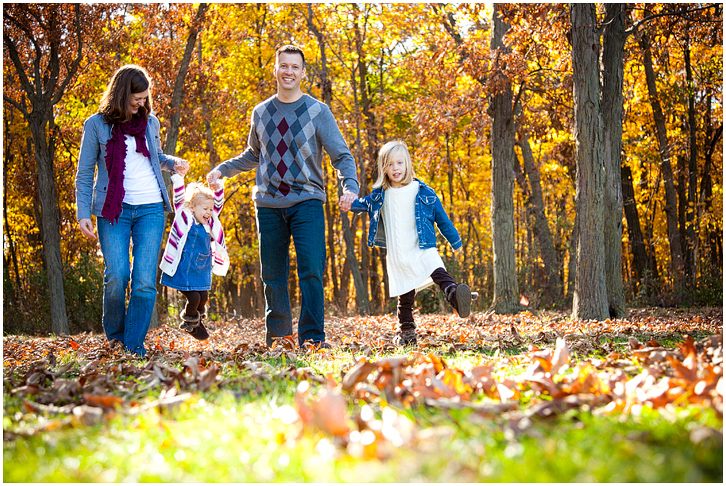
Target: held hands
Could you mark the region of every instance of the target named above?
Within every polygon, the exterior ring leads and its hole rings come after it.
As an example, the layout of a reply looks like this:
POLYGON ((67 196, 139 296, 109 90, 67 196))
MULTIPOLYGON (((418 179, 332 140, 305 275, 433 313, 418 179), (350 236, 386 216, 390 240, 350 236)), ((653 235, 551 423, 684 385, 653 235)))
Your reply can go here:
POLYGON ((178 159, 175 163, 174 165, 174 169, 176 173, 183 177, 184 177, 190 168, 190 165, 188 161, 184 159, 178 159))
POLYGON ((345 191, 341 197, 340 195, 340 201, 338 201, 338 205, 341 211, 350 211, 350 207, 352 206, 354 201, 359 198, 354 193, 349 191, 345 191))
POLYGON ((214 169, 207 174, 207 182, 210 188, 214 190, 219 190, 222 186, 221 179, 221 173, 218 169, 214 169))

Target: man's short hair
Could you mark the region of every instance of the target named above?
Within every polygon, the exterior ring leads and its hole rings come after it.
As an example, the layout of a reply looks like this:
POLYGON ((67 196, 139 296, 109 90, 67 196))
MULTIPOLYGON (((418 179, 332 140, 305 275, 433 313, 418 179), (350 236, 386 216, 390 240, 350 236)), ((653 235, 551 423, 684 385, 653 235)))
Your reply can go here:
POLYGON ((292 53, 301 55, 302 60, 303 68, 305 64, 305 56, 303 50, 299 47, 295 45, 287 44, 289 45, 284 45, 278 48, 275 54, 276 63, 279 59, 279 55, 282 53, 292 53))

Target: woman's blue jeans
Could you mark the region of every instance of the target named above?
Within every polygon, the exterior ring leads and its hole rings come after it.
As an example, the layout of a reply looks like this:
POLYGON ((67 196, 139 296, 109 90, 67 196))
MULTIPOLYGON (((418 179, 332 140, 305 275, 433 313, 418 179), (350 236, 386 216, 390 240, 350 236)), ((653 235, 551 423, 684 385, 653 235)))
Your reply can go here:
POLYGON ((307 200, 288 208, 273 208, 257 207, 256 211, 262 279, 264 283, 266 339, 267 346, 272 345, 273 338, 292 335, 292 316, 288 288, 288 281, 290 269, 290 238, 294 242, 297 259, 297 270, 301 296, 301 309, 298 324, 298 337, 300 346, 309 339, 318 344, 325 341, 323 276, 326 260, 325 235, 325 219, 322 200, 307 200))
POLYGON ((102 322, 108 340, 115 339, 122 342, 127 349, 143 357, 146 353, 144 342, 148 331, 156 296, 156 281, 158 259, 165 226, 165 215, 162 203, 138 205, 129 205, 124 203, 118 221, 112 225, 109 219, 97 217, 97 230, 105 265, 104 278, 103 313, 102 322), (129 280, 131 281, 131 291, 126 309, 126 296, 129 280))

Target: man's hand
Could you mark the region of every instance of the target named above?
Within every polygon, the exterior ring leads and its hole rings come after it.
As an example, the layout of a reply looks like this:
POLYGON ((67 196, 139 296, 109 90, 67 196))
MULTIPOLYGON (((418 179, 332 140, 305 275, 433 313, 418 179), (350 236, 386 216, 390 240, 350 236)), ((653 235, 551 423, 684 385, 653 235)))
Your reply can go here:
POLYGON ((339 201, 339 207, 341 211, 350 211, 353 202, 357 199, 357 195, 355 193, 348 191, 344 192, 339 201))
POLYGON ((93 225, 92 220, 87 218, 82 219, 78 220, 79 228, 82 233, 87 237, 91 239, 96 239, 96 237, 93 225))
POLYGON ((221 179, 217 179, 213 182, 208 184, 209 188, 216 192, 224 188, 223 180, 221 179))
POLYGON ((190 168, 190 165, 188 161, 184 159, 180 159, 175 162, 174 167, 175 172, 181 176, 184 177, 190 168))

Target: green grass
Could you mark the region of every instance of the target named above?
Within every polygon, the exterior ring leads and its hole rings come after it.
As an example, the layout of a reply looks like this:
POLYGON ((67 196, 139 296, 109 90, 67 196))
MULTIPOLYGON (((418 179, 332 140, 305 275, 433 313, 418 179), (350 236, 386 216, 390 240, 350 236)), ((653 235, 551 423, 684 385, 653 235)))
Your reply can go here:
MULTIPOLYGON (((723 482, 722 420, 713 409, 694 406, 680 408, 670 405, 655 411, 641 406, 629 414, 604 414, 602 409, 569 411, 553 419, 523 418, 532 395, 524 392, 520 400, 523 409, 510 415, 484 416, 465 410, 446 410, 419 404, 411 408, 388 405, 383 398, 366 405, 348 398, 349 423, 367 407, 381 420, 384 411, 393 409, 401 430, 414 429, 414 437, 398 447, 394 441, 375 441, 371 449, 346 447, 340 439, 316 429, 285 421, 283 412, 294 405, 298 382, 280 372, 292 367, 311 367, 318 378, 329 374, 339 382, 342 370, 347 370, 360 354, 338 349, 330 356, 300 353, 294 362, 284 357, 264 360, 271 369, 254 371, 231 361, 220 363, 222 384, 202 393, 191 390, 192 397, 170 409, 153 408, 137 415, 115 412, 96 425, 84 425, 76 418, 63 415, 37 415, 26 411, 21 398, 4 389, 3 482, 477 482, 723 482)), ((443 347, 431 352, 444 358, 449 366, 466 369, 480 362, 484 354, 443 347)), ((133 397, 143 404, 156 400, 163 389, 156 387, 133 397)), ((526 365, 511 365, 498 373, 518 375, 526 365)), ((77 378, 81 364, 75 366, 63 376, 77 378)), ((310 397, 326 386, 312 381, 310 397)), ((373 351, 371 361, 392 355, 373 351)), ((476 401, 488 401, 477 395, 476 401)))
POLYGON ((471 482, 708 482, 722 479, 722 443, 713 438, 694 445, 688 435, 698 426, 721 427, 721 423, 710 410, 682 409, 657 412, 644 408, 639 416, 603 416, 582 412, 567 414, 552 422, 535 421, 520 435, 501 420, 486 419, 470 413, 454 412, 447 414, 423 408, 403 413, 429 427, 430 432, 410 447, 390 448, 390 456, 383 460, 354 457, 335 445, 335 440, 316 431, 298 438, 299 429, 284 424, 275 417, 275 408, 292 400, 289 388, 272 386, 265 397, 222 392, 188 400, 170 413, 152 412, 136 417, 118 415, 107 423, 89 427, 69 426, 4 443, 4 482, 267 482, 271 481, 358 482, 458 481, 471 482))

